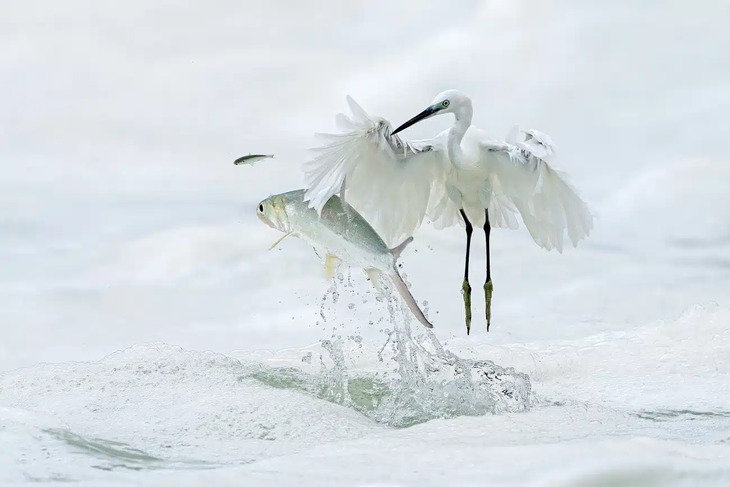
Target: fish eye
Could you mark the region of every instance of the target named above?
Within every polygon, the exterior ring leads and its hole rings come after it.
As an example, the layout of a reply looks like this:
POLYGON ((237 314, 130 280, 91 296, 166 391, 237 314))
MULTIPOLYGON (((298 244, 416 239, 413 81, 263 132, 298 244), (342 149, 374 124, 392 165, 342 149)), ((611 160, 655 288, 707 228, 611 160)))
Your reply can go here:
POLYGON ((258 209, 258 211, 263 213, 264 209, 263 204, 259 204, 258 209))
POLYGON ((448 107, 450 102, 448 101, 450 100, 445 100, 442 103, 442 105, 444 108, 448 107))

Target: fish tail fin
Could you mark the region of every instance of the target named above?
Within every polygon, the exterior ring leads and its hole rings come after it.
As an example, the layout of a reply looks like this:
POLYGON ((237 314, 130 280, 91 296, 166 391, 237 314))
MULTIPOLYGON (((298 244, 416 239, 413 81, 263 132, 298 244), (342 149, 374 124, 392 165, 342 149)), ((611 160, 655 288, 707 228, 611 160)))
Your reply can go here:
POLYGON ((413 236, 409 237, 400 244, 390 250, 390 251, 396 260, 398 259, 400 255, 407 245, 411 243, 413 240, 413 236))
MULTIPOLYGON (((395 268, 394 268, 392 272, 388 274, 398 292, 410 310, 423 325, 427 328, 433 328, 433 326, 425 316, 405 283, 395 268)), ((409 236, 409 240, 400 245, 396 249, 408 243, 413 238, 409 236)))

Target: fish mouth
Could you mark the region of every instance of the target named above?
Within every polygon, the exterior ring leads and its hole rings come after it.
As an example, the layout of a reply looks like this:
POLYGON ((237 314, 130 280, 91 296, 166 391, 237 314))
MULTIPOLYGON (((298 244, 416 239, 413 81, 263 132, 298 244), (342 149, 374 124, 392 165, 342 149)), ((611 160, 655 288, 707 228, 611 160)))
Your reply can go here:
POLYGON ((276 201, 272 203, 267 200, 265 200, 258 205, 256 215, 266 225, 275 230, 290 233, 287 215, 283 205, 278 205, 276 201))
POLYGON ((257 212, 257 216, 263 223, 272 228, 276 229, 276 228, 270 220, 262 213, 261 212, 257 212))
POLYGON ((256 212, 257 217, 265 224, 268 226, 276 229, 272 221, 267 217, 265 213, 266 203, 267 200, 263 200, 257 205, 256 212))

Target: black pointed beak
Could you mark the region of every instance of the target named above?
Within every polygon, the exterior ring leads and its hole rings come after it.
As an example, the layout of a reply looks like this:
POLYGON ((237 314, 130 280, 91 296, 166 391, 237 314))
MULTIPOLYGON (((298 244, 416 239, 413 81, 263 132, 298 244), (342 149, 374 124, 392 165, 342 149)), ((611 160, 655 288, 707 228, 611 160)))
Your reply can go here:
POLYGON ((433 107, 429 107, 417 115, 401 125, 392 132, 391 135, 394 135, 403 130, 415 124, 416 123, 425 119, 436 113, 438 109, 433 107))

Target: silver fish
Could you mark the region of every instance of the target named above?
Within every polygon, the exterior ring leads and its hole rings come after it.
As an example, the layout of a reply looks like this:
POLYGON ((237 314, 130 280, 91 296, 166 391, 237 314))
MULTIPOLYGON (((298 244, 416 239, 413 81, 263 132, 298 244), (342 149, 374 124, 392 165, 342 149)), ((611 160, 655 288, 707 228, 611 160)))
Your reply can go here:
POLYGON ((326 256, 326 266, 328 277, 332 276, 337 265, 341 260, 351 266, 364 268, 373 284, 377 289, 381 274, 388 276, 398 292, 416 318, 427 328, 434 327, 425 316, 397 271, 396 262, 403 249, 412 241, 412 236, 393 249, 389 249, 379 235, 361 215, 337 196, 332 196, 325 205, 320 215, 304 201, 305 190, 301 189, 281 194, 273 195, 259 203, 256 215, 267 225, 286 234, 270 247, 272 248, 289 235, 297 236, 307 241, 326 256))
POLYGON ((268 155, 264 154, 250 154, 237 158, 234 162, 235 165, 253 164, 255 162, 268 158, 274 158, 273 154, 268 155))

